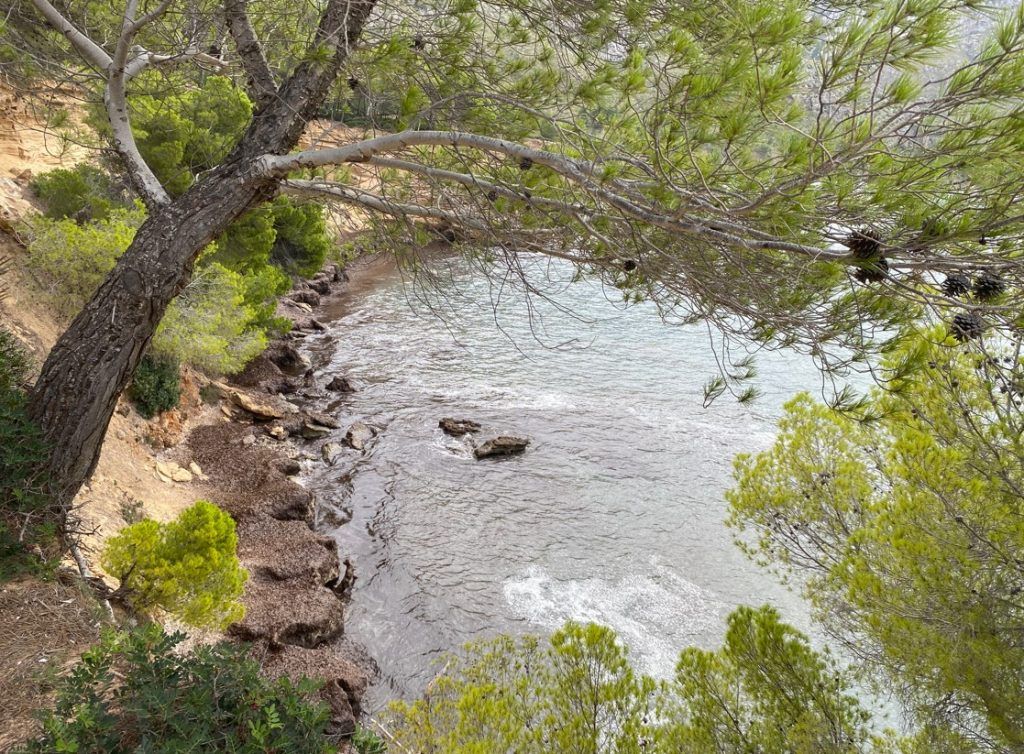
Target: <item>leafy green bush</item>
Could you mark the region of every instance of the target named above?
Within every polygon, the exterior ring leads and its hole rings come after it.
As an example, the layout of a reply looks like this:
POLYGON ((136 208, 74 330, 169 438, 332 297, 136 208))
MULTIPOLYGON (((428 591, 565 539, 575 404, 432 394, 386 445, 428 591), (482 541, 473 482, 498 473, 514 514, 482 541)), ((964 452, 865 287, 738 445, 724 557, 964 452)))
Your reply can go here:
POLYGON ((81 225, 71 220, 55 220, 38 219, 32 222, 28 264, 43 288, 50 294, 51 303, 58 315, 67 318, 74 317, 91 297, 131 242, 137 229, 145 219, 145 214, 140 205, 130 210, 111 210, 105 219, 81 225))
POLYGON ((315 698, 316 685, 308 681, 296 685, 285 679, 270 681, 260 676, 258 666, 241 647, 224 644, 198 647, 185 655, 174 650, 186 638, 181 633, 166 635, 158 625, 150 624, 129 633, 106 632, 100 643, 83 654, 81 661, 60 687, 54 709, 44 714, 42 735, 19 750, 21 754, 51 754, 55 752, 134 754, 141 752, 201 752, 321 754, 334 751, 325 734, 330 714, 324 704, 315 698))
POLYGON ((46 206, 46 215, 52 219, 101 220, 106 218, 112 209, 122 203, 116 189, 108 175, 97 167, 84 163, 70 169, 56 169, 39 175, 32 183, 32 189, 46 206))
POLYGON ((127 527, 107 542, 101 560, 104 569, 121 581, 117 593, 135 610, 144 613, 158 607, 177 616, 190 625, 222 628, 242 617, 244 609, 239 600, 248 574, 239 565, 236 552, 237 540, 234 521, 218 507, 208 501, 198 501, 168 524, 146 519, 127 527))
POLYGON ((147 420, 158 414, 176 407, 180 398, 180 367, 177 361, 169 358, 146 355, 140 361, 128 391, 129 396, 139 413, 147 420))
POLYGON ((545 644, 532 637, 516 640, 507 637, 472 647, 466 657, 453 660, 421 701, 393 704, 393 736, 399 751, 471 754, 486 752, 609 754, 706 754, 710 752, 759 752, 763 754, 848 754, 881 750, 889 741, 871 733, 868 715, 850 694, 851 681, 828 655, 815 652, 804 636, 781 622, 775 609, 742 607, 730 614, 724 646, 714 652, 692 648, 683 650, 673 680, 661 684, 635 672, 614 632, 601 626, 569 623, 545 644))
POLYGON ((275 238, 270 260, 277 266, 291 274, 303 277, 312 276, 322 268, 333 246, 333 241, 327 229, 323 206, 311 202, 297 203, 286 196, 277 197, 271 204, 274 222, 275 238))
POLYGON ((358 725, 351 742, 357 754, 386 754, 387 750, 387 746, 384 740, 373 731, 358 725))
MULTIPOLYGON (((191 364, 214 373, 230 373, 239 370, 265 347, 267 329, 280 329, 274 314, 275 297, 290 284, 286 275, 267 265, 248 273, 233 271, 211 260, 212 250, 201 258, 194 279, 170 305, 152 346, 153 356, 191 364)), ((38 280, 50 294, 53 307, 64 318, 72 318, 93 294, 128 246, 146 216, 140 207, 130 211, 114 209, 105 220, 81 225, 69 220, 58 221, 39 219, 33 223, 29 262, 38 280)), ((154 386, 147 381, 152 377, 144 375, 138 394, 144 398, 154 386)), ((148 409, 149 415, 162 409, 159 400, 148 409)))
POLYGON ((45 446, 40 433, 27 416, 26 407, 27 400, 23 387, 28 378, 30 365, 27 355, 12 334, 0 327, 0 581, 38 565, 38 559, 31 556, 29 552, 39 546, 48 551, 56 536, 56 513, 51 509, 40 468, 45 456, 45 446))

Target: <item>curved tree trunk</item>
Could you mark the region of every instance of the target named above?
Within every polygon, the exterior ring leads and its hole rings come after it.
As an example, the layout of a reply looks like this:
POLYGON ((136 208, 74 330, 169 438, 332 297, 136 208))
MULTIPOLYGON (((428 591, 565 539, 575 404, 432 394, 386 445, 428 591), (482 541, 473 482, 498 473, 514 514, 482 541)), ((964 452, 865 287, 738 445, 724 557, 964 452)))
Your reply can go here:
POLYGON ((65 510, 96 467, 106 431, 120 393, 127 385, 171 300, 189 281, 197 254, 248 209, 269 199, 276 190, 276 179, 254 175, 253 165, 260 155, 286 153, 295 147, 307 123, 319 107, 377 0, 331 0, 321 18, 315 45, 334 48, 333 60, 302 62, 277 93, 258 112, 230 156, 181 197, 154 210, 104 283, 53 348, 31 393, 30 412, 49 444, 47 469, 57 500, 65 510))

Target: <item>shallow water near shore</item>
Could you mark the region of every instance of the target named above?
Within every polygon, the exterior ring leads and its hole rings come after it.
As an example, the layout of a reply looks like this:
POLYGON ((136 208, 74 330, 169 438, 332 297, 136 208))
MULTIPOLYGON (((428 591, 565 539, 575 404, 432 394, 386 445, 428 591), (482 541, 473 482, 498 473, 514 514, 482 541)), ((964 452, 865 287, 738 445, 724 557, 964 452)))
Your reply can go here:
POLYGON ((502 633, 548 632, 569 619, 598 621, 617 629, 639 668, 658 676, 670 675, 679 650, 691 644, 712 648, 720 642, 726 614, 737 604, 775 604, 789 622, 807 631, 807 605, 740 554, 724 521, 733 455, 769 446, 782 403, 801 389, 820 390, 821 379, 808 358, 794 353, 762 353, 757 357, 759 400, 743 405, 726 395, 704 409, 702 386, 718 369, 706 326, 665 326, 651 306, 621 307, 611 294, 590 283, 566 284, 566 270, 537 261, 530 277, 553 292, 555 303, 534 298, 531 305, 478 272, 455 268, 439 314, 390 266, 358 277, 349 292, 326 308, 328 331, 307 341, 321 380, 334 373, 351 377, 359 392, 337 398, 331 406, 344 425, 363 420, 380 433, 365 455, 350 450, 336 468, 314 463, 303 478, 323 502, 319 527, 337 538, 341 553, 354 561, 358 578, 346 622, 346 634, 364 645, 381 666, 381 676, 364 705, 373 714, 390 699, 418 694, 439 670, 437 659, 465 642, 502 633), (469 439, 446 437, 436 425, 444 415, 482 422, 482 439, 495 432, 529 436, 533 443, 522 457, 475 461, 469 439))

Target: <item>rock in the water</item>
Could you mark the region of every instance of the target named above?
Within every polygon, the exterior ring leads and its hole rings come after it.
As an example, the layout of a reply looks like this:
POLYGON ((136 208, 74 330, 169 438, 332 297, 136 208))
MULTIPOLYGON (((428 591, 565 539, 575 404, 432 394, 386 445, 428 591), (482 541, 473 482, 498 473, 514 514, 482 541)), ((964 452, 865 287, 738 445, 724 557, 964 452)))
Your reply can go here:
POLYGON ((524 452, 530 443, 530 439, 511 436, 499 436, 486 441, 474 449, 474 455, 477 459, 481 459, 498 456, 511 455, 524 452))
POLYGON ((464 419, 461 420, 447 417, 439 420, 439 427, 447 434, 456 437, 478 432, 483 428, 481 424, 475 421, 464 419))
POLYGON ((374 430, 362 422, 356 422, 348 430, 345 437, 345 443, 350 447, 356 450, 364 450, 368 442, 374 438, 375 434, 374 430))
POLYGON ((351 382, 346 377, 336 376, 325 386, 327 391, 346 393, 357 392, 351 382))
POLYGON ((323 445, 321 449, 321 456, 326 463, 332 466, 336 463, 338 456, 343 452, 342 448, 338 443, 328 442, 323 445))
POLYGON ((278 419, 284 417, 284 411, 280 408, 266 401, 260 400, 248 394, 233 390, 230 396, 233 403, 256 418, 265 420, 278 419))
POLYGON ((341 425, 337 420, 323 413, 317 412, 306 412, 307 422, 337 430, 341 425))
POLYGON ((300 431, 301 436, 308 440, 320 439, 330 434, 333 428, 317 424, 311 421, 307 421, 302 424, 300 431))

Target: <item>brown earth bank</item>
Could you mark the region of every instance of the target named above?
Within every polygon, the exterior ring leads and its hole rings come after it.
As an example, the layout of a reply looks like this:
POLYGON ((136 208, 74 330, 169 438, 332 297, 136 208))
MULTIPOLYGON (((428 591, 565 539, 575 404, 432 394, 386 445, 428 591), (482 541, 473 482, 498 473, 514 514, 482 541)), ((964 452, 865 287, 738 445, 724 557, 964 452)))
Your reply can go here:
MULTIPOLYGON (((289 401, 289 395, 322 393, 299 349, 303 337, 324 328, 316 319, 314 307, 327 303, 345 285, 346 273, 333 264, 309 281, 303 281, 281 302, 278 313, 294 322, 293 330, 234 378, 220 382, 188 369, 183 372, 182 405, 149 422, 140 417, 123 397, 110 425, 96 473, 74 502, 88 534, 81 545, 90 563, 104 579, 96 557, 104 542, 139 515, 169 521, 198 499, 209 499, 228 511, 237 523, 240 562, 250 573, 243 598, 247 616, 227 630, 227 638, 247 642, 268 676, 311 677, 325 681, 321 696, 331 707, 333 732, 347 735, 354 730, 363 692, 375 670, 371 658, 344 637, 344 607, 354 577, 350 564, 339 556, 334 541, 315 533, 316 496, 290 478, 299 472, 303 445, 320 441, 338 424, 329 417, 289 401)), ((30 577, 0 586, 0 752, 25 739, 37 730, 32 713, 51 704, 55 681, 97 637, 107 617, 92 595, 74 577, 48 581, 30 577)), ((5 129, 3 123, 22 121, 15 105, 0 99, 0 258, 11 260, 3 281, 7 296, 0 298, 0 323, 23 341, 39 368, 62 329, 40 295, 25 265, 26 252, 17 235, 18 220, 39 209, 27 187, 32 174, 81 161, 84 151, 44 149, 45 131, 31 126, 5 129)), ((211 633, 191 630, 187 645, 226 638, 211 633)), ((167 628, 184 628, 168 617, 167 628)))

